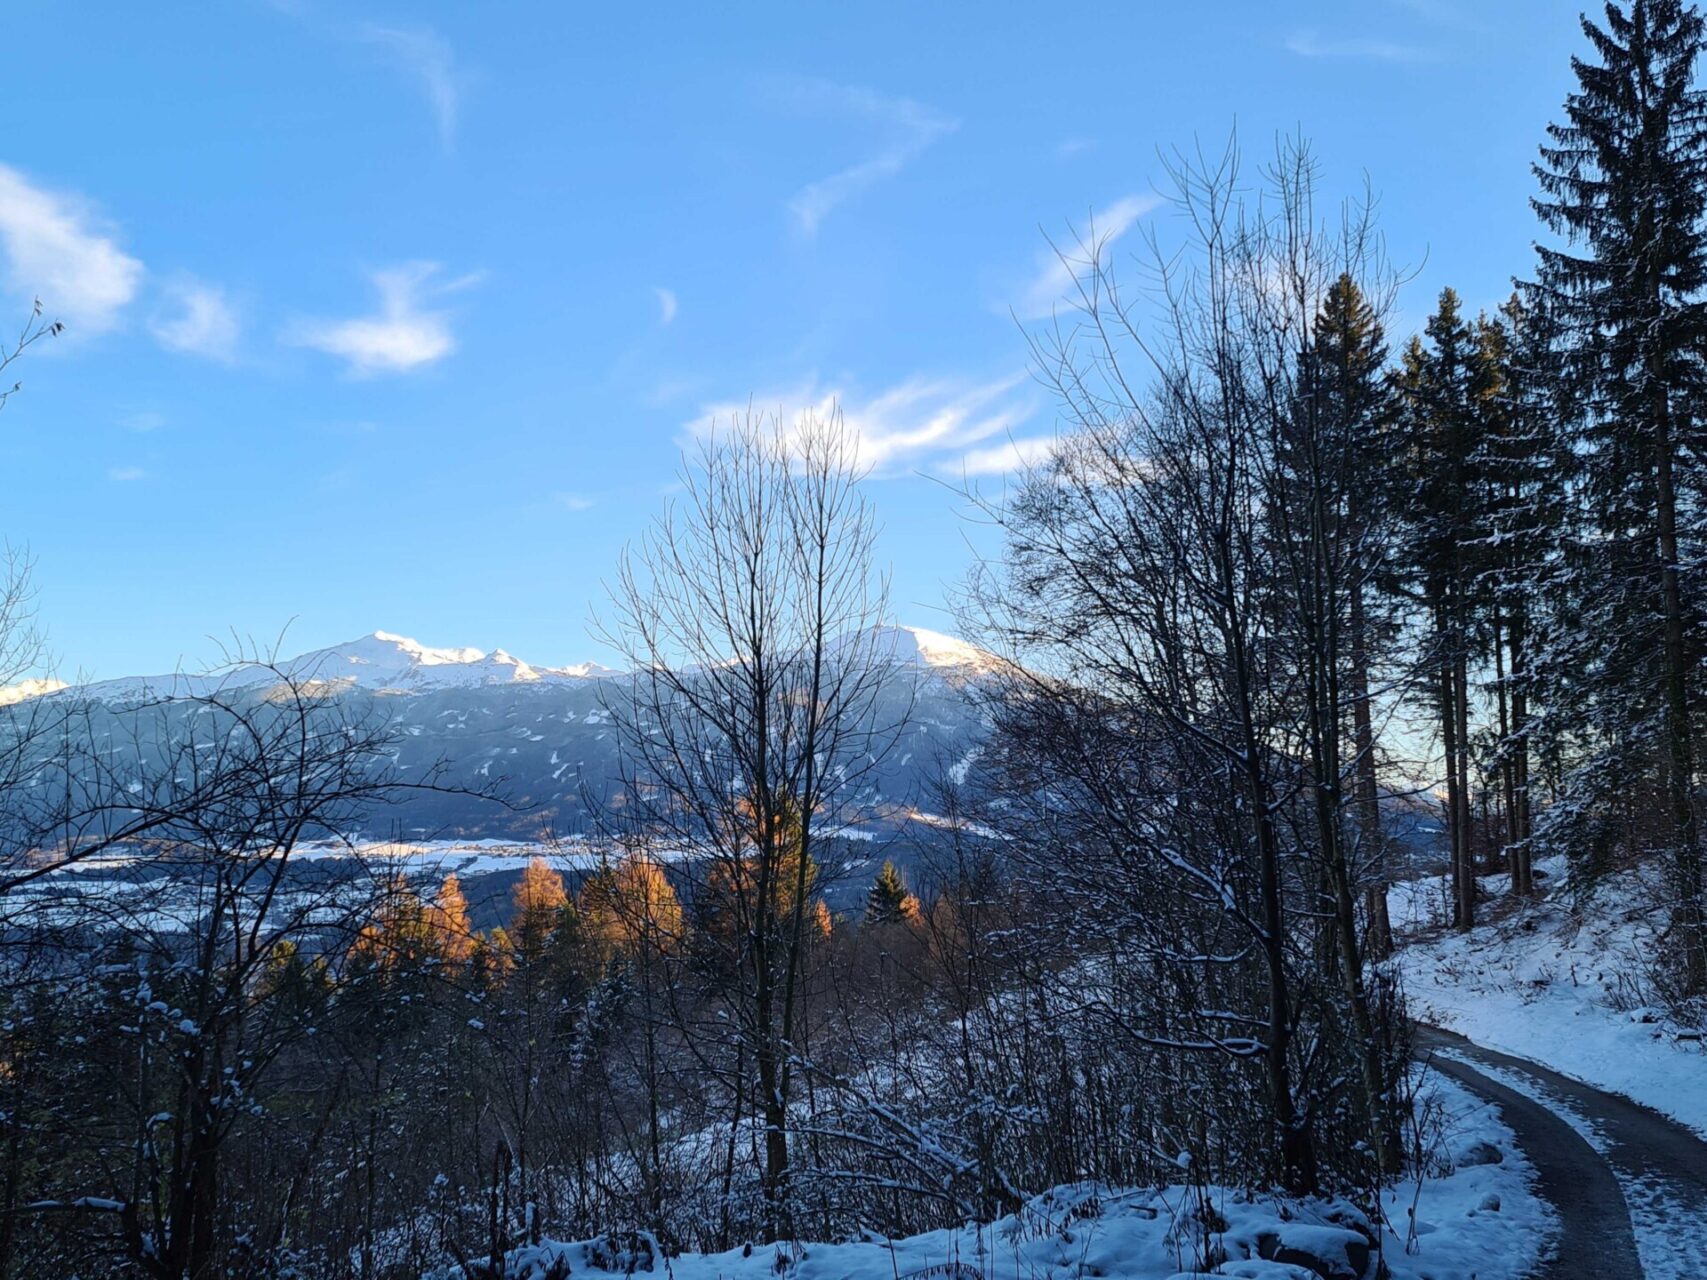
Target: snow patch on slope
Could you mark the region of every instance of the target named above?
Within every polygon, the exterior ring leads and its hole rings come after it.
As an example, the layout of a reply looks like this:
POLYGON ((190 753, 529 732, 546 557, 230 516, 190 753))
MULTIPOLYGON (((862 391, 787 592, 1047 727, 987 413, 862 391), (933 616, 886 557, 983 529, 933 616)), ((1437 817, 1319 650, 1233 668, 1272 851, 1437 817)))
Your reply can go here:
POLYGON ((989 669, 1000 661, 992 655, 965 641, 928 629, 903 626, 879 628, 876 640, 879 653, 892 657, 895 661, 929 668, 964 667, 989 669))
MULTIPOLYGON (((1549 888, 1544 896, 1507 918, 1463 934, 1449 932, 1445 923, 1448 902, 1442 876, 1394 885, 1388 902, 1401 945, 1395 956, 1413 1015, 1495 1050, 1539 1062, 1560 1073, 1643 1104, 1707 1136, 1707 1051, 1645 1003, 1645 967, 1658 951, 1663 914, 1654 912, 1650 888, 1635 871, 1608 880, 1579 907, 1572 903, 1564 859, 1553 858, 1537 864, 1549 888)), ((1480 882, 1491 896, 1504 893, 1505 877, 1486 877, 1480 882)))
MULTIPOLYGON (((547 1276, 553 1264, 568 1264, 568 1274, 600 1280, 646 1272, 679 1280, 951 1280, 954 1276, 978 1280, 1088 1280, 1157 1280, 1194 1274, 1204 1218, 1216 1224, 1209 1232, 1212 1245, 1225 1258, 1216 1275, 1255 1276, 1312 1275, 1263 1258, 1278 1244, 1320 1258, 1339 1275, 1353 1271, 1352 1258, 1369 1260, 1369 1228, 1361 1213, 1342 1201, 1283 1201, 1216 1187, 1137 1190, 1081 1184, 1056 1188, 995 1223, 931 1231, 907 1238, 828 1243, 794 1242, 717 1254, 684 1254, 659 1263, 654 1240, 640 1233, 625 1240, 549 1241, 515 1250, 507 1257, 506 1276, 547 1276)), ((1383 1210, 1401 1226, 1381 1229, 1378 1246, 1393 1280, 1439 1280, 1442 1276, 1514 1280, 1529 1273, 1557 1228, 1551 1211, 1532 1191, 1533 1174, 1495 1108, 1437 1077, 1424 1087, 1436 1093, 1446 1117, 1448 1152, 1488 1141, 1508 1154, 1499 1164, 1466 1165, 1387 1192, 1383 1210), (1414 1195, 1417 1234, 1407 1241, 1414 1195)), ((455 1267, 436 1273, 443 1280, 462 1280, 455 1267)))

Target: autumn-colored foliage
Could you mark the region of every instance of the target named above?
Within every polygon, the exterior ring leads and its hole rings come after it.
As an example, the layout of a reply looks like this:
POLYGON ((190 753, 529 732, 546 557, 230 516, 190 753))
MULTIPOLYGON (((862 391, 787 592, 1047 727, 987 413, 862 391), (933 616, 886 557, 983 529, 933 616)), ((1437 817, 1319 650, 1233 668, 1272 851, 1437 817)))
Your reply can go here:
POLYGON ((631 953, 643 944, 658 950, 672 950, 682 938, 683 915, 676 893, 658 862, 639 856, 631 855, 589 877, 579 893, 579 915, 586 942, 597 950, 602 961, 617 953, 631 953))
POLYGON ((468 914, 466 898, 455 873, 450 873, 444 879, 432 905, 427 909, 427 920, 435 945, 445 960, 460 965, 468 960, 474 944, 468 914))

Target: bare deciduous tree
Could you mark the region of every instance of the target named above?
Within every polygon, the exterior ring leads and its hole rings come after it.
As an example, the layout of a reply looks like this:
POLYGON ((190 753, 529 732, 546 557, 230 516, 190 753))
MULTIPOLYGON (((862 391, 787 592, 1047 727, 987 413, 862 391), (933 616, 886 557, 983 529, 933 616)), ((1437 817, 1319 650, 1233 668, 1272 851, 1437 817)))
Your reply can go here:
POLYGON ((769 1233, 789 1231, 790 1112, 808 948, 816 922, 821 832, 835 829, 893 743, 909 708, 882 698, 893 640, 882 631, 888 583, 873 568, 874 517, 861 491, 857 442, 839 417, 788 424, 753 414, 702 440, 682 474, 682 494, 624 559, 611 592, 612 616, 601 630, 632 667, 631 677, 608 684, 607 706, 625 749, 619 812, 625 827, 681 854, 690 889, 688 909, 713 922, 704 932, 730 988, 737 1033, 729 1051, 752 1070, 751 1088, 736 1087, 734 1107, 751 1107, 763 1131, 762 1187, 769 1233))
POLYGON ((1358 756, 1351 588, 1369 574, 1368 528, 1347 518, 1360 458, 1352 432, 1313 385, 1312 352, 1317 315, 1333 282, 1356 272, 1379 301, 1391 292, 1365 217, 1354 212, 1335 227, 1317 225, 1308 153, 1284 143, 1256 195, 1242 188, 1237 151, 1173 166, 1186 243, 1175 252, 1152 240, 1144 289, 1125 294, 1104 243, 1091 235, 1067 261, 1079 283, 1076 311, 1033 342, 1038 369, 1063 406, 1067 429, 1052 455, 1009 500, 981 504, 1007 535, 1008 560, 975 577, 972 601, 990 631, 1043 675, 1018 676, 1007 709, 1012 768, 1049 798, 1033 818, 1066 842, 1043 854, 1083 905, 1085 936, 1143 955, 1169 997, 1110 1012, 1122 1028, 1157 1052, 1208 1054, 1260 1066, 1280 1182, 1307 1191, 1326 1178, 1320 1091, 1340 1088, 1323 1060, 1330 1042, 1360 1081, 1362 1128, 1349 1142, 1387 1153, 1388 1054, 1367 989, 1354 799, 1358 756), (1322 978, 1341 988, 1338 1001, 1323 996, 1322 978))

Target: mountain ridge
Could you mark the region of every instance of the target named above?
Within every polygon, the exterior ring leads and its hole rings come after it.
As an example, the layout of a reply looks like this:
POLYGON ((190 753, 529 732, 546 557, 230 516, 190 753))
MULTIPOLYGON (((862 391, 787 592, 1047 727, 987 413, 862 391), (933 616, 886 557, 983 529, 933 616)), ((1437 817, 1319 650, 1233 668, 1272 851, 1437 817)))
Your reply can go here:
MULTIPOLYGON (((271 662, 246 661, 204 672, 185 671, 80 682, 34 679, 0 688, 0 705, 57 695, 79 696, 105 702, 148 697, 193 697, 265 683, 282 677, 330 683, 375 692, 411 694, 481 686, 575 684, 626 675, 623 671, 591 661, 560 666, 533 665, 500 648, 430 646, 398 633, 378 629, 356 638, 271 662)), ((878 660, 927 671, 990 672, 1000 668, 1001 660, 966 641, 931 629, 898 624, 886 624, 838 638, 832 649, 847 647, 856 635, 873 635, 872 653, 878 660)))
MULTIPOLYGON (((623 745, 610 713, 611 682, 623 677, 602 666, 535 667, 501 649, 432 647, 390 632, 377 632, 268 664, 242 664, 213 673, 123 678, 58 689, 35 688, 29 698, 73 698, 90 710, 89 733, 103 748, 105 767, 120 780, 158 775, 167 745, 193 740, 208 693, 237 702, 266 697, 281 676, 329 682, 354 720, 386 725, 385 768, 403 784, 431 777, 440 785, 409 792, 405 804, 376 806, 355 833, 365 838, 532 840, 591 831, 604 807, 620 800, 623 745), (506 805, 480 798, 486 790, 501 795, 506 805), (144 730, 136 718, 140 712, 154 718, 144 730)), ((962 640, 923 628, 885 627, 843 637, 855 663, 873 657, 880 666, 868 713, 874 726, 897 726, 893 749, 838 797, 837 807, 859 828, 891 830, 985 740, 989 726, 978 691, 984 677, 1001 671, 1000 660, 962 640)), ((50 761, 35 783, 55 786, 50 761)))

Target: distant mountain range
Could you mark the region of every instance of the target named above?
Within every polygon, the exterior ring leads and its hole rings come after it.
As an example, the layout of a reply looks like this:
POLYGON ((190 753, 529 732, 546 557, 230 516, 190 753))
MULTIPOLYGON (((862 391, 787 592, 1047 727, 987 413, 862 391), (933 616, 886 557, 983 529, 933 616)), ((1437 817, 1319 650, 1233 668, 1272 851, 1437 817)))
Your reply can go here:
MULTIPOLYGON (((500 649, 434 648, 392 633, 379 632, 263 666, 249 663, 214 673, 128 677, 69 687, 47 680, 0 690, 0 706, 56 698, 88 699, 114 775, 145 776, 152 763, 137 757, 156 737, 125 732, 126 709, 139 703, 224 689, 240 697, 263 698, 280 673, 333 686, 356 715, 384 717, 396 732, 391 765, 405 782, 437 769, 450 790, 411 792, 403 803, 374 809, 362 830, 343 833, 363 839, 529 845, 547 838, 597 834, 593 811, 617 790, 618 741, 605 708, 606 683, 624 675, 593 663, 562 667, 533 666, 500 649), (504 795, 507 805, 466 794, 488 789, 504 795)), ((885 836, 930 813, 941 778, 963 779, 989 733, 987 719, 976 695, 982 680, 1001 667, 1001 660, 961 640, 919 627, 884 627, 873 638, 886 666, 875 712, 888 723, 907 711, 907 725, 882 765, 861 780, 859 793, 844 796, 849 837, 885 836)), ((1383 803, 1398 850, 1395 867, 1432 866, 1441 846, 1437 817, 1427 797, 1394 794, 1383 803)), ((187 738, 195 706, 167 710, 184 718, 168 738, 187 738)))
MULTIPOLYGON (((422 777, 436 767, 450 788, 498 790, 513 808, 458 793, 413 793, 404 804, 375 811, 360 836, 414 840, 530 840, 589 832, 592 808, 616 790, 618 742, 604 707, 605 681, 624 679, 622 673, 591 663, 565 667, 535 667, 500 649, 436 648, 381 630, 357 639, 265 665, 243 664, 209 674, 176 673, 105 680, 75 687, 41 681, 0 691, 0 705, 45 697, 88 699, 101 717, 121 718, 138 701, 191 696, 222 688, 241 697, 262 696, 280 675, 329 684, 359 712, 384 716, 397 732, 393 766, 403 780, 422 777)), ((877 712, 894 718, 912 704, 907 726, 888 759, 845 799, 862 827, 890 831, 917 807, 928 807, 932 781, 968 760, 988 730, 971 692, 979 679, 999 666, 999 660, 967 643, 923 628, 882 627, 873 646, 886 666, 877 712)), ((114 751, 136 753, 135 736, 113 731, 114 751)), ((148 763, 138 758, 133 765, 140 776, 148 763)), ((183 734, 194 708, 185 705, 183 734)), ((113 761, 121 777, 127 762, 113 761)))

